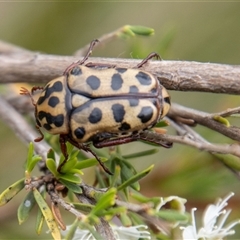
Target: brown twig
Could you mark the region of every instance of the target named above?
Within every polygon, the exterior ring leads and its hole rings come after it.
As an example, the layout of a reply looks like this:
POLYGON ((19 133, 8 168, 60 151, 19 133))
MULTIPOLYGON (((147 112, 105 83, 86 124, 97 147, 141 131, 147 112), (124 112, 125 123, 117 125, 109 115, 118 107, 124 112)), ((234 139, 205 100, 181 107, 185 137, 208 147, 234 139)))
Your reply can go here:
MULTIPOLYGON (((179 117, 181 117, 187 119, 191 119, 195 121, 197 123, 201 125, 205 126, 230 138, 237 141, 240 141, 240 129, 232 126, 229 127, 213 119, 214 116, 224 116, 231 113, 231 111, 226 111, 218 113, 211 114, 193 109, 182 106, 178 104, 174 103, 175 104, 172 104, 171 108, 168 114, 168 117, 175 119, 179 117)), ((239 108, 238 109, 234 109, 234 113, 236 113, 239 108)))
MULTIPOLYGON (((240 94, 240 66, 234 66, 221 64, 178 61, 152 61, 143 67, 145 70, 153 73, 158 77, 163 85, 168 89, 182 91, 196 91, 233 94, 240 94)), ((19 82, 38 83, 45 83, 54 78, 62 75, 63 71, 73 62, 75 62, 80 59, 73 57, 49 55, 33 52, 16 50, 16 47, 0 42, 0 68, 1 73, 0 78, 1 83, 19 82)), ((118 65, 120 67, 135 67, 141 60, 109 58, 89 58, 89 62, 114 65, 118 65)))
POLYGON ((0 96, 0 117, 14 132, 27 146, 32 141, 34 145, 35 152, 42 157, 43 160, 45 160, 47 155, 47 153, 51 147, 44 141, 41 142, 41 144, 37 143, 34 142, 34 139, 37 137, 36 132, 31 125, 27 123, 23 116, 16 111, 4 98, 0 96))

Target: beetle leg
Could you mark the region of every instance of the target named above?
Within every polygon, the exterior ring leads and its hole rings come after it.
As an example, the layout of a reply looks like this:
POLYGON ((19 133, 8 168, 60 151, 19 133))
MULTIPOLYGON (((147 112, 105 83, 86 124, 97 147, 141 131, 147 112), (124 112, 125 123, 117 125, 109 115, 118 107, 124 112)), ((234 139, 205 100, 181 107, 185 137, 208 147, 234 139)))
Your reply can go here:
POLYGON ((90 68, 104 69, 107 68, 105 69, 114 68, 116 67, 116 65, 110 64, 106 64, 96 63, 92 63, 90 62, 84 65, 90 68))
POLYGON ((90 149, 87 145, 82 145, 81 147, 84 151, 89 152, 94 156, 99 163, 100 165, 104 170, 106 172, 111 175, 113 175, 113 174, 105 165, 101 160, 96 154, 95 152, 90 149))
POLYGON ((68 155, 66 145, 66 141, 70 142, 70 143, 76 147, 76 148, 81 149, 87 152, 90 152, 96 159, 104 170, 106 172, 111 175, 113 175, 111 171, 107 168, 101 160, 95 153, 95 152, 90 149, 87 145, 81 144, 80 144, 69 138, 64 135, 60 135, 60 139, 61 150, 63 154, 65 157, 65 159, 58 168, 58 171, 60 171, 62 167, 66 162, 68 158, 68 155))
POLYGON ((91 41, 89 48, 85 56, 82 60, 76 61, 78 62, 73 63, 67 67, 63 73, 63 75, 67 75, 70 70, 74 67, 76 67, 76 66, 84 64, 92 53, 92 51, 94 47, 99 41, 98 39, 93 39, 95 40, 91 41))
POLYGON ((162 60, 159 54, 158 54, 154 52, 151 53, 144 59, 138 64, 137 65, 135 68, 140 68, 145 64, 151 59, 155 57, 159 60, 162 60))
POLYGON ((23 87, 21 87, 20 91, 20 95, 25 95, 29 97, 30 97, 31 101, 34 107, 35 105, 36 107, 36 104, 32 96, 32 93, 30 91, 23 87))
POLYGON ((168 141, 161 138, 161 134, 157 133, 158 132, 150 131, 147 130, 142 132, 139 135, 139 139, 141 139, 141 140, 157 144, 157 145, 161 145, 163 147, 167 148, 171 148, 173 144, 173 143, 168 141))
POLYGON ((58 167, 57 171, 60 172, 61 172, 61 169, 65 163, 66 163, 68 159, 68 155, 67 151, 66 142, 67 141, 65 135, 62 135, 60 134, 59 140, 61 151, 65 159, 64 160, 58 167))
POLYGON ((37 130, 40 134, 42 136, 37 137, 39 138, 34 139, 35 142, 39 142, 43 140, 44 136, 41 130, 37 124, 36 126, 35 126, 37 130))
POLYGON ((97 142, 93 142, 93 144, 96 148, 109 147, 113 146, 127 143, 139 140, 141 140, 149 142, 154 143, 163 147, 168 148, 172 147, 172 143, 162 140, 157 140, 153 138, 151 138, 147 136, 143 136, 140 134, 136 135, 134 134, 129 136, 113 139, 109 139, 97 142))
POLYGON ((99 44, 99 40, 97 39, 95 39, 91 41, 90 45, 85 57, 81 60, 76 63, 79 65, 80 65, 84 64, 89 57, 92 53, 92 51, 94 47, 98 42, 99 44))
POLYGON ((45 88, 41 86, 34 86, 33 88, 32 86, 31 93, 32 94, 35 92, 33 91, 42 90, 45 88))
POLYGON ((118 145, 127 143, 135 141, 138 139, 137 135, 130 135, 132 136, 128 136, 114 139, 110 139, 104 140, 97 142, 98 141, 94 142, 93 141, 93 145, 97 148, 109 147, 118 145))

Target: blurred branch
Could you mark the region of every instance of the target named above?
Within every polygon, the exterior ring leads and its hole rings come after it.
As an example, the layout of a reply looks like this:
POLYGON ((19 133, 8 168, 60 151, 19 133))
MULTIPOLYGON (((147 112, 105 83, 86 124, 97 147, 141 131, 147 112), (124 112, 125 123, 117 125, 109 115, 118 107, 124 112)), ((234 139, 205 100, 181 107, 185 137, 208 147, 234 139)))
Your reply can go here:
POLYGON ((19 114, 17 110, 12 107, 4 98, 0 96, 0 117, 12 130, 28 147, 29 143, 29 142, 33 142, 34 146, 35 152, 39 155, 45 160, 47 155, 47 153, 51 147, 44 141, 41 142, 41 144, 34 142, 34 139, 37 137, 36 132, 32 127, 21 114, 19 114))
POLYGON ((180 117, 185 119, 189 119, 194 120, 194 122, 202 125, 220 133, 234 140, 239 141, 240 141, 240 129, 233 126, 229 127, 213 119, 214 116, 226 116, 231 114, 235 114, 240 112, 240 108, 236 108, 233 110, 228 110, 224 111, 224 112, 211 114, 193 109, 182 106, 178 104, 174 103, 171 107, 170 112, 169 110, 168 117, 169 117, 176 120, 180 117))
MULTIPOLYGON (((222 64, 206 63, 179 61, 167 61, 152 61, 145 65, 144 69, 155 74, 166 88, 171 90, 186 91, 196 91, 233 94, 240 94, 240 66, 234 66, 222 64)), ((0 83, 20 82, 37 83, 45 83, 54 78, 62 75, 63 71, 73 62, 79 60, 79 58, 67 56, 60 56, 37 53, 28 51, 0 41, 0 73, 0 83)), ((120 67, 133 67, 137 65, 140 60, 107 58, 89 58, 89 62, 114 65, 118 65, 120 67)))

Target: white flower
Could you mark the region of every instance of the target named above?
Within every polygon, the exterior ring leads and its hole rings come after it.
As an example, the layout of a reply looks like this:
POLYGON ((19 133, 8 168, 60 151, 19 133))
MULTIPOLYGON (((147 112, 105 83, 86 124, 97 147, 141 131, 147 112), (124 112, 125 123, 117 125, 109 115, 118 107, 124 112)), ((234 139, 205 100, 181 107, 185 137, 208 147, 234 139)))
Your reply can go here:
MULTIPOLYGON (((145 230, 146 229, 149 228, 145 225, 139 225, 137 226, 126 227, 120 226, 111 226, 115 235, 116 239, 120 240, 124 239, 133 240, 137 240, 141 238, 146 239, 151 239, 150 233, 149 232, 145 230), (139 230, 141 229, 145 229, 143 230, 139 230)), ((90 231, 83 229, 79 229, 79 227, 76 231, 72 240, 95 240, 94 236, 92 235, 90 231)), ((68 225, 65 231, 61 231, 62 235, 62 236, 66 236, 68 232, 71 227, 71 224, 69 227, 68 225)))
POLYGON ((156 210, 158 211, 163 207, 165 206, 163 205, 168 205, 168 208, 176 210, 180 212, 181 213, 185 213, 185 203, 188 201, 185 199, 181 198, 177 196, 170 196, 168 197, 164 197, 166 198, 161 197, 160 200, 159 204, 156 206, 156 210))
POLYGON ((132 240, 136 239, 137 240, 141 238, 146 239, 151 239, 150 233, 148 231, 144 230, 139 230, 141 229, 145 229, 149 228, 145 225, 139 225, 137 226, 125 227, 121 226, 119 227, 116 226, 112 227, 114 231, 114 233, 117 239, 125 239, 132 240))
POLYGON ((240 223, 240 220, 233 221, 233 222, 225 226, 224 225, 231 211, 232 210, 228 210, 224 209, 227 205, 227 201, 235 194, 231 193, 228 195, 223 199, 219 199, 216 204, 210 204, 206 209, 203 218, 203 227, 201 228, 197 231, 197 230, 194 213, 196 210, 196 208, 192 209, 191 213, 192 217, 192 225, 186 227, 182 227, 180 228, 184 230, 183 231, 182 235, 184 240, 190 239, 192 240, 205 239, 203 240, 210 239, 222 239, 227 236, 232 235, 236 232, 235 231, 231 229, 236 225, 240 223))

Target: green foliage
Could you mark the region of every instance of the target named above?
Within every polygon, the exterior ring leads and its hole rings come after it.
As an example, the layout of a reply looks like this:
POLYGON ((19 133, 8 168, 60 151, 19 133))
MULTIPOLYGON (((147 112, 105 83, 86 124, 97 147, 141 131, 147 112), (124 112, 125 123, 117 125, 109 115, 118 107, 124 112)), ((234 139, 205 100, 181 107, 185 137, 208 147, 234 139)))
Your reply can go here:
POLYGON ((18 180, 18 181, 14 183, 6 189, 0 194, 0 206, 2 206, 6 204, 15 196, 23 189, 25 185, 24 184, 24 179, 22 179, 18 180))
POLYGON ((25 222, 28 218, 30 213, 34 206, 35 206, 36 202, 34 195, 32 191, 30 191, 26 196, 25 198, 20 205, 18 209, 18 218, 19 224, 21 224, 25 222))
POLYGON ((34 155, 34 147, 32 142, 30 142, 29 147, 27 158, 26 165, 26 170, 28 173, 32 172, 32 171, 38 162, 39 161, 42 159, 39 155, 34 155))
MULTIPOLYGON (((153 203, 153 208, 149 207, 144 210, 147 214, 170 222, 181 221, 185 221, 186 217, 183 212, 175 209, 165 210, 159 211, 156 207, 161 201, 159 197, 153 198, 146 198, 139 193, 140 188, 139 181, 143 178, 153 169, 153 165, 139 172, 138 173, 128 160, 154 154, 156 150, 152 149, 132 154, 121 156, 118 146, 115 151, 110 151, 110 158, 101 158, 109 163, 114 174, 112 177, 101 171, 97 171, 97 180, 99 185, 103 184, 110 187, 104 190, 92 188, 88 188, 87 192, 83 190, 85 185, 81 186, 82 180, 81 178, 82 174, 81 169, 96 165, 97 161, 95 159, 79 160, 79 151, 74 149, 68 143, 69 158, 59 173, 58 167, 64 159, 61 155, 59 164, 56 163, 55 154, 53 150, 49 150, 46 162, 46 166, 49 171, 47 175, 39 178, 31 177, 31 173, 37 163, 41 158, 34 154, 33 144, 30 142, 26 166, 25 167, 26 171, 25 184, 23 179, 19 180, 4 191, 0 196, 1 205, 5 204, 15 196, 26 184, 26 188, 30 190, 26 195, 18 209, 18 218, 19 224, 26 222, 33 208, 37 206, 38 210, 36 218, 36 232, 40 235, 44 222, 46 222, 53 239, 60 239, 59 225, 64 227, 61 223, 61 217, 55 207, 51 210, 46 201, 46 193, 50 194, 59 191, 63 193, 66 188, 68 193, 80 194, 94 201, 90 204, 75 202, 74 198, 69 198, 72 206, 78 211, 86 214, 82 215, 82 221, 75 221, 69 230, 66 239, 71 239, 78 227, 87 229, 96 238, 101 237, 95 231, 92 225, 99 224, 100 218, 103 218, 110 223, 114 217, 118 216, 123 225, 128 227, 138 223, 143 224, 143 221, 137 216, 127 210, 128 202, 126 202, 126 206, 117 206, 116 201, 123 193, 127 199, 131 196, 138 200, 140 204, 146 204, 153 203)), ((52 202, 53 207, 56 204, 52 202)))
POLYGON ((61 239, 61 237, 59 229, 55 219, 50 208, 49 209, 48 205, 45 200, 42 196, 37 189, 33 189, 33 194, 38 205, 43 215, 51 233, 54 239, 61 239))

